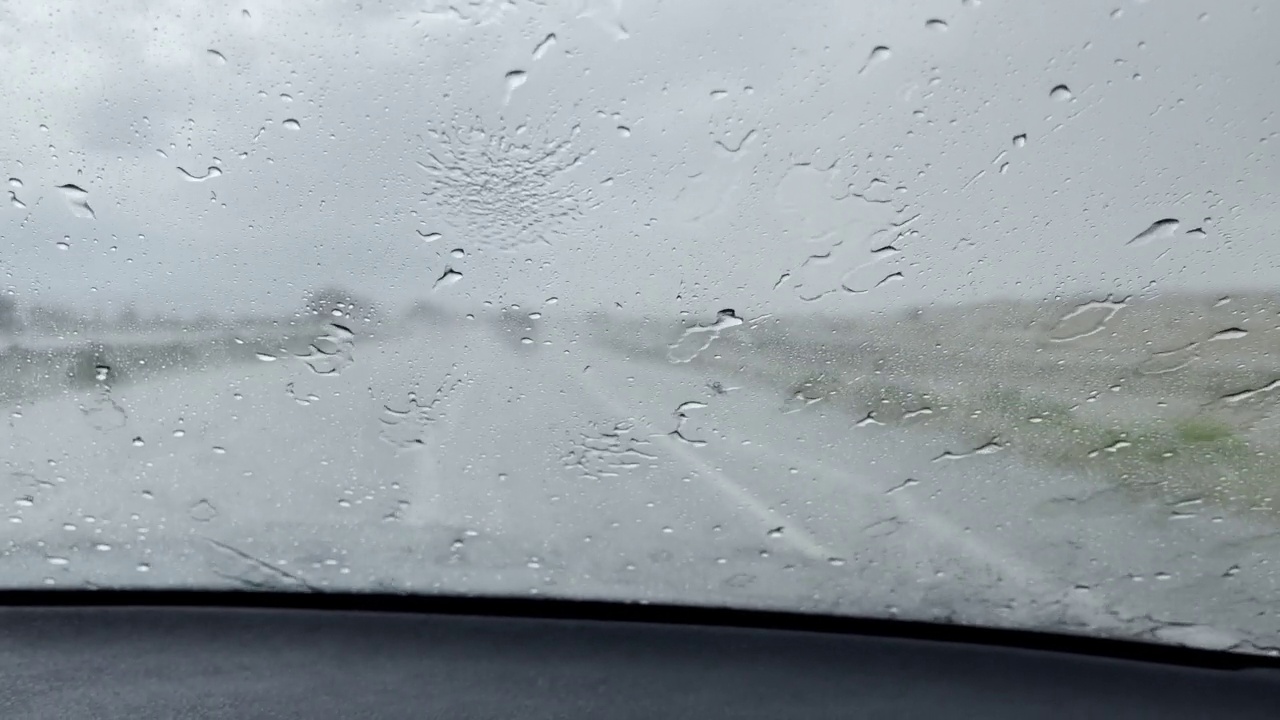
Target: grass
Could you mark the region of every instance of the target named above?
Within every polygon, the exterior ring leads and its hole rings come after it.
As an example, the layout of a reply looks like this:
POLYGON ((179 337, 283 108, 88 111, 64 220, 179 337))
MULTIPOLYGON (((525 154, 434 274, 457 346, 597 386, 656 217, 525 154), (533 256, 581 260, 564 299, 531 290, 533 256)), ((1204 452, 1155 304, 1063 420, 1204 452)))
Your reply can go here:
POLYGON ((996 438, 1026 460, 1050 467, 1108 477, 1127 488, 1173 503, 1195 496, 1220 505, 1275 514, 1280 508, 1272 498, 1280 487, 1280 476, 1268 455, 1251 445, 1229 421, 1206 413, 1174 418, 1129 421, 1088 415, 1077 406, 1018 387, 995 384, 977 392, 931 393, 901 380, 893 381, 872 374, 837 383, 834 370, 808 371, 786 387, 788 395, 822 399, 846 405, 856 417, 872 411, 879 422, 893 424, 922 407, 931 407, 928 423, 996 438))
POLYGON ((943 431, 995 438, 1028 462, 1096 478, 1106 478, 1137 493, 1173 503, 1196 497, 1222 506, 1273 513, 1280 509, 1273 499, 1280 477, 1268 453, 1244 435, 1251 416, 1237 408, 1219 408, 1209 399, 1268 381, 1268 373, 1205 366, 1167 375, 1137 376, 1106 364, 1090 371, 1086 355, 1067 365, 1024 353, 1028 348, 1000 352, 989 348, 928 346, 914 353, 898 348, 885 333, 856 332, 840 335, 809 335, 757 328, 749 344, 727 333, 694 363, 779 388, 786 402, 798 399, 845 407, 853 418, 872 417, 886 425, 908 422, 943 431), (1081 397, 1089 396, 1088 389, 1120 385, 1136 399, 1168 398, 1184 408, 1181 415, 1166 406, 1147 417, 1119 403, 1115 412, 1063 400, 1070 392, 1048 396, 1019 385, 1019 378, 1038 378, 1046 370, 1070 369, 1069 374, 1057 376, 1081 397))
POLYGON ((1173 503, 1193 495, 1223 505, 1268 512, 1278 510, 1273 500, 1280 478, 1269 458, 1246 441, 1233 426, 1221 419, 1206 415, 1130 422, 1089 417, 1067 403, 1033 394, 1017 388, 1000 387, 982 394, 972 402, 954 401, 950 404, 965 414, 967 423, 980 425, 1026 459, 1069 470, 1103 474, 1131 488, 1152 492, 1173 503))

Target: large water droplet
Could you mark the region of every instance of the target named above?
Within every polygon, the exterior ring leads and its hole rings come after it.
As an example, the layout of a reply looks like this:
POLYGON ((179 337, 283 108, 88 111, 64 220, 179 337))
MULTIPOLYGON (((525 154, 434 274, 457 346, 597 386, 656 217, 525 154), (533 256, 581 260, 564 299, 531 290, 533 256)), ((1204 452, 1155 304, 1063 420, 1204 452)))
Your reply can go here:
POLYGON ((75 184, 65 184, 56 187, 61 192, 75 215, 91 219, 96 218, 96 214, 87 202, 88 192, 75 184))
POLYGON ((891 57, 892 53, 891 49, 886 46, 876 46, 871 51, 863 67, 859 70, 859 74, 865 73, 870 68, 874 65, 887 61, 891 57))
POLYGON ((1219 331, 1209 338, 1212 341, 1217 341, 1237 339, 1247 336, 1247 331, 1241 328, 1234 327, 1219 331))
POLYGON ((1073 94, 1067 85, 1057 85, 1050 91, 1050 98, 1055 101, 1064 102, 1073 99, 1073 94))
POLYGON ((291 130, 300 130, 301 126, 300 122, 297 119, 291 118, 284 120, 282 124, 284 128, 291 130))
POLYGON ((205 173, 198 175, 194 174, 187 170, 179 166, 178 169, 181 172, 185 179, 191 182, 202 182, 222 175, 222 170, 215 166, 209 166, 205 173))
POLYGON ((925 26, 928 29, 937 32, 946 32, 949 28, 948 23, 941 19, 934 18, 926 21, 925 26))
POLYGON ((526 72, 522 70, 513 70, 505 74, 506 92, 504 99, 504 104, 509 103, 514 92, 517 89, 527 82, 528 77, 526 72))
POLYGON ((535 48, 532 55, 533 60, 539 60, 557 43, 557 36, 553 33, 547 35, 535 48))
POLYGON ((1178 219, 1166 218, 1155 222, 1129 240, 1125 245, 1144 245, 1158 239, 1164 239, 1173 237, 1177 230, 1180 223, 1178 219))
POLYGON ((446 268, 439 278, 433 283, 433 290, 442 287, 454 284, 462 279, 462 273, 450 268, 446 268))
POLYGON ((707 325, 697 325, 685 329, 678 340, 670 344, 667 356, 669 361, 673 363, 685 363, 691 361, 710 345, 724 330, 742 325, 744 321, 731 309, 724 309, 719 311, 714 322, 707 325))
POLYGON ((206 499, 202 499, 191 506, 188 512, 189 516, 194 520, 198 522, 209 522, 217 516, 218 512, 215 506, 206 499))
POLYGON ((1089 336, 1101 331, 1117 312, 1127 306, 1127 301, 1102 300, 1084 302, 1062 316, 1048 333, 1048 339, 1057 342, 1065 342, 1089 336))

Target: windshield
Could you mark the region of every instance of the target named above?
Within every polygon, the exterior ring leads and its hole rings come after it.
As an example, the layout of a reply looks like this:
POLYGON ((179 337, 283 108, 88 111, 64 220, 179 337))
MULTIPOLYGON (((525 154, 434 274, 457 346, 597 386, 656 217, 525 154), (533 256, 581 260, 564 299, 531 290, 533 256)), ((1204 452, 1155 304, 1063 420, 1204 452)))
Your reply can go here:
POLYGON ((6 195, 0 214, 1 584, 7 587, 242 588, 552 596, 768 608, 1059 630, 1258 652, 1280 643, 1276 622, 1280 401, 1280 254, 1269 230, 1277 184, 1277 5, 1185 2, 732 2, 447 0, 19 3, 0 9, 6 116, 0 155, 6 195))

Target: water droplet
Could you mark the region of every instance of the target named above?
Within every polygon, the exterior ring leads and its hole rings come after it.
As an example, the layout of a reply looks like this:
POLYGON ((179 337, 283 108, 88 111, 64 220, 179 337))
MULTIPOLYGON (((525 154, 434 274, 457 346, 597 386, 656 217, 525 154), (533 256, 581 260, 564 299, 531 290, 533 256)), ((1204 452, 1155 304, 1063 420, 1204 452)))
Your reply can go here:
POLYGON ((255 353, 256 358, 261 361, 266 362, 275 362, 278 358, 277 356, 264 352, 259 352, 255 353))
MULTIPOLYGON (((971 450, 958 452, 946 450, 932 459, 932 462, 938 462, 946 460, 958 460, 975 456, 990 455, 1001 451, 1005 449, 1005 445, 999 442, 998 439, 993 439, 976 447, 971 450)), ((894 489, 908 486, 908 484, 914 484, 918 481, 913 480, 909 480, 894 489)))
POLYGON ((859 74, 863 74, 874 65, 887 61, 891 57, 892 52, 888 46, 876 46, 871 51, 863 67, 859 70, 859 74))
POLYGON ((100 552, 110 551, 113 547, 109 544, 104 542, 99 542, 94 544, 94 549, 100 552))
POLYGON ((934 18, 926 21, 925 27, 930 30, 940 32, 946 32, 949 28, 948 23, 941 19, 934 18))
POLYGON ((465 253, 464 249, 460 248, 456 248, 450 251, 450 255, 456 259, 460 259, 465 257, 465 253))
POLYGON ((827 561, 829 564, 835 567, 840 567, 845 565, 847 561, 843 558, 837 557, 830 557, 827 561))
POLYGON ((1142 375, 1156 375, 1175 371, 1187 366, 1198 357, 1199 342, 1193 341, 1182 346, 1168 350, 1153 353, 1135 368, 1136 372, 1142 375))
POLYGON ((215 49, 208 49, 207 54, 213 58, 218 64, 226 64, 227 60, 225 56, 219 51, 215 49))
POLYGON ((60 250, 69 250, 70 244, 64 240, 65 241, 59 241, 55 243, 56 247, 60 250))
POLYGON ((144 440, 140 437, 136 436, 131 441, 133 446, 138 447, 143 447, 145 444, 144 440))
POLYGON ((766 534, 771 538, 779 538, 783 536, 784 531, 783 527, 779 526, 768 530, 766 534))
POLYGON ((216 507, 206 499, 202 499, 189 508, 188 514, 194 520, 198 522, 208 522, 215 518, 218 514, 216 507))
POLYGON ((1160 239, 1171 238, 1176 232, 1180 223, 1178 219, 1172 218, 1165 218, 1155 222, 1129 240, 1125 245, 1145 245, 1156 239, 1160 239))
POLYGON ((537 44, 532 54, 532 59, 536 61, 541 59, 557 42, 557 36, 553 33, 545 36, 545 38, 537 44))
POLYGON ((462 279, 462 273, 450 268, 446 268, 433 285, 433 290, 445 286, 454 284, 462 279))
POLYGON ((504 98, 504 104, 508 103, 516 89, 517 89, 527 82, 528 76, 526 72, 522 70, 513 70, 505 74, 506 94, 504 98))
POLYGON ((94 369, 94 379, 98 382, 105 382, 108 378, 111 372, 110 366, 103 364, 97 364, 94 369))
POLYGON ((14 177, 10 177, 8 180, 9 185, 16 188, 19 188, 23 187, 23 183, 20 178, 14 177))
POLYGON ((65 184, 56 187, 60 190, 71 209, 76 216, 92 219, 96 219, 96 214, 87 202, 88 192, 74 184, 65 184))
POLYGON ((137 572, 145 573, 151 571, 151 565, 148 563, 139 563, 135 568, 137 572))
POLYGON ((14 501, 16 506, 23 507, 32 507, 34 504, 34 500, 32 496, 25 496, 18 498, 14 501))
POLYGON ((617 125, 617 130, 622 138, 627 138, 631 136, 631 130, 628 126, 617 125))
POLYGON ((709 325, 698 325, 685 329, 680 338, 669 345, 668 360, 673 363, 687 363, 697 357, 701 352, 709 347, 713 341, 717 339, 724 330, 742 325, 744 322, 731 308, 718 311, 716 320, 709 325))
POLYGON ((172 434, 176 438, 181 438, 185 436, 186 432, 184 429, 179 428, 174 430, 172 434))
POLYGON ((1050 98, 1055 101, 1063 102, 1068 101, 1073 99, 1073 95, 1070 89, 1065 85, 1057 85, 1050 91, 1050 98))
POLYGON ((226 454, 227 450, 221 446, 215 446, 211 450, 216 454, 220 454, 218 455, 226 454))
POLYGON ((1219 331, 1209 338, 1212 341, 1217 341, 1237 339, 1245 337, 1248 334, 1246 330, 1237 327, 1233 327, 1219 331))
POLYGON ((1048 333, 1048 340, 1055 342, 1065 342, 1086 337, 1100 332, 1116 313, 1127 306, 1127 300, 1117 301, 1108 299, 1097 301, 1089 301, 1082 303, 1062 316, 1048 333))
POLYGON ((50 556, 46 558, 46 559, 49 564, 56 566, 65 566, 69 564, 69 559, 65 557, 57 556, 50 556))
POLYGON ((300 130, 301 126, 300 122, 297 119, 291 118, 284 120, 282 124, 284 128, 291 130, 300 130))
POLYGON ((203 174, 198 175, 194 174, 179 166, 177 169, 180 171, 185 179, 191 182, 202 182, 222 175, 222 170, 215 166, 209 166, 203 174))
POLYGON ((1018 148, 1024 147, 1026 143, 1027 139, 1027 135, 1025 133, 1014 136, 1013 141, 1013 145, 1018 148))
POLYGON ((425 233, 420 230, 415 229, 415 231, 424 242, 431 243, 437 241, 443 237, 441 233, 437 232, 433 232, 425 233))
POLYGON ((10 200, 12 206, 19 209, 23 209, 27 206, 16 196, 16 192, 10 190, 9 194, 10 200))

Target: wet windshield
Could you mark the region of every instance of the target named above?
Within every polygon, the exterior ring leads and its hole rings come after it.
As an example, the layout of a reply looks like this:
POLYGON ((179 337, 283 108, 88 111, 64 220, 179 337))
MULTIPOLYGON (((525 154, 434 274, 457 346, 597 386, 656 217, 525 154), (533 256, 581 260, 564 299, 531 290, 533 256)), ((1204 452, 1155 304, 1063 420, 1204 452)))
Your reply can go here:
POLYGON ((1258 652, 1276 645, 1280 396, 1280 258, 1268 230, 1277 182, 1277 6, 1191 2, 731 2, 454 0, 20 3, 0 8, 6 113, 0 217, 1 581, 6 587, 173 587, 474 593, 679 602, 1066 630, 1258 652))

